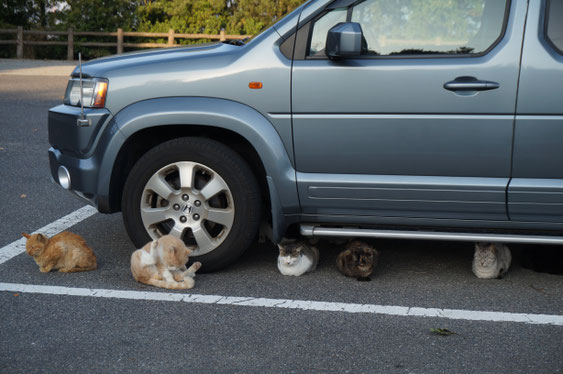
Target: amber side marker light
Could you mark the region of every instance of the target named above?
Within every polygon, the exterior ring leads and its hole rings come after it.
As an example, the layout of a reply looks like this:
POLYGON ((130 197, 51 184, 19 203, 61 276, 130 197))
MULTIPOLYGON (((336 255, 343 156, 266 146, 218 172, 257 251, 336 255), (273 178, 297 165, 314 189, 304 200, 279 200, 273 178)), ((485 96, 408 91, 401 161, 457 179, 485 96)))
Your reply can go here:
POLYGON ((97 86, 97 90, 94 103, 93 106, 95 107, 102 108, 104 107, 107 93, 108 82, 98 82, 97 86))
POLYGON ((249 84, 249 88, 252 89, 262 89, 263 86, 262 82, 250 82, 249 84))

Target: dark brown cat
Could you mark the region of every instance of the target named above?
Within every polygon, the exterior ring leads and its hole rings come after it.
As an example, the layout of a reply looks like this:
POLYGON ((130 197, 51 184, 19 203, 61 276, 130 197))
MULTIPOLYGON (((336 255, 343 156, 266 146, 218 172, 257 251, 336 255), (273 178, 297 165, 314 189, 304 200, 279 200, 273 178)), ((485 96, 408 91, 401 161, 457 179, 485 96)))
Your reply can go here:
POLYGON ((337 256, 337 266, 340 272, 346 276, 356 278, 360 281, 367 281, 371 280, 369 277, 372 273, 378 261, 379 254, 373 247, 362 241, 355 240, 347 244, 346 249, 337 256))
POLYGON ((22 235, 27 238, 26 245, 26 252, 33 257, 35 261, 39 266, 41 272, 49 272, 56 269, 60 272, 76 272, 94 270, 97 268, 96 257, 94 253, 81 236, 70 232, 62 232, 50 238, 40 233, 30 235, 22 232, 22 235))

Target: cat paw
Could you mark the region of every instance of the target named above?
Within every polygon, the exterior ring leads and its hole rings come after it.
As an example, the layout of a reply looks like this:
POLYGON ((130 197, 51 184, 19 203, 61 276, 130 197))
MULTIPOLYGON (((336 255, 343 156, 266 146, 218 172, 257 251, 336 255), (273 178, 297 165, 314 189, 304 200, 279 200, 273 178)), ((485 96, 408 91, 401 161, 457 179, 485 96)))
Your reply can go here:
POLYGON ((195 277, 195 275, 196 271, 200 269, 202 265, 200 262, 194 262, 188 269, 186 273, 185 271, 185 276, 191 278, 195 277))

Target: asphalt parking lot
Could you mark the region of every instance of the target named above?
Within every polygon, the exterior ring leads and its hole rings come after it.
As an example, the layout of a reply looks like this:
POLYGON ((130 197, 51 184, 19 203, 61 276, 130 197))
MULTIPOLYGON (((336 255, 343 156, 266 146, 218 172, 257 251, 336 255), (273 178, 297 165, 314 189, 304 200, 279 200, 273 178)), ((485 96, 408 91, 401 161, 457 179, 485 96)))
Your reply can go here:
POLYGON ((513 266, 503 280, 477 280, 471 272, 472 244, 459 243, 379 240, 371 242, 382 252, 372 282, 360 282, 339 275, 334 261, 341 248, 325 241, 320 242, 321 259, 317 271, 301 277, 283 277, 276 268, 277 248, 269 243, 253 245, 237 263, 224 271, 198 275, 193 290, 172 292, 136 283, 129 272, 129 257, 135 249, 127 237, 120 214, 102 215, 84 207, 84 203, 50 182, 47 155, 47 109, 61 103, 69 69, 68 64, 49 63, 49 70, 34 62, 0 61, 0 204, 2 208, 0 234, 0 372, 150 372, 300 373, 304 372, 367 373, 563 373, 563 276, 532 271, 522 266, 523 252, 530 247, 513 246, 513 266), (99 269, 83 273, 40 273, 32 259, 22 252, 21 232, 67 230, 81 234, 97 254, 99 269), (430 331, 440 328, 455 332, 447 337, 430 331))

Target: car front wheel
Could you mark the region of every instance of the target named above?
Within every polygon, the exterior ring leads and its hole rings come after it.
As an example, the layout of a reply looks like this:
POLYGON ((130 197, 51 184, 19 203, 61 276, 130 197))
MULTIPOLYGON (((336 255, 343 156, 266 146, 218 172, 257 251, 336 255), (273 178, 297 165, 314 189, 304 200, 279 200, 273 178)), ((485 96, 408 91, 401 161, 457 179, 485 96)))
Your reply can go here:
POLYGON ((122 195, 122 211, 127 232, 138 249, 148 242, 168 234, 179 237, 188 245, 197 246, 190 259, 202 263, 202 271, 214 271, 229 265, 251 244, 257 233, 260 217, 260 193, 256 179, 245 160, 230 148, 214 140, 203 138, 181 138, 162 143, 149 151, 137 161, 127 178, 122 195))

